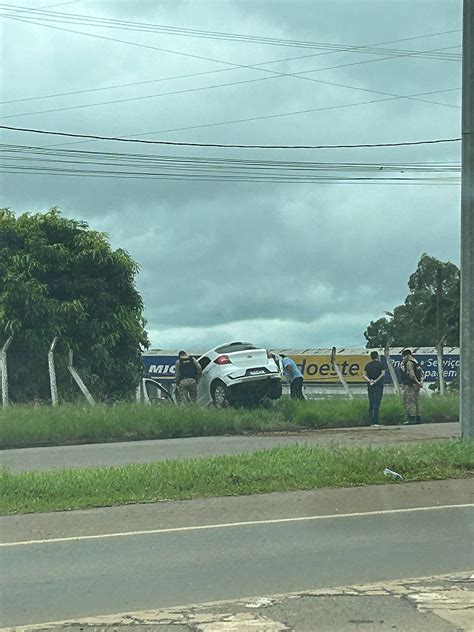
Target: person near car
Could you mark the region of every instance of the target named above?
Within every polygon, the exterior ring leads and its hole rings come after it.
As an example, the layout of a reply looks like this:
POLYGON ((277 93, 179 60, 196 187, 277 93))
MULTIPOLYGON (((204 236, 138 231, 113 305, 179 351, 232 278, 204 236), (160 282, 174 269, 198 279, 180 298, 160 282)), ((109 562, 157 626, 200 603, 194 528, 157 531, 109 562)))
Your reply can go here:
POLYGON ((280 354, 284 374, 286 378, 290 383, 290 394, 292 399, 304 400, 304 396, 302 391, 303 383, 303 374, 294 361, 290 358, 283 354, 280 354))
POLYGON ((279 355, 273 351, 269 350, 271 351, 267 351, 267 354, 269 358, 273 359, 279 371, 282 372, 281 359, 279 355))
POLYGON ((177 399, 179 403, 195 403, 197 399, 197 385, 200 379, 202 372, 201 368, 197 361, 185 351, 180 351, 178 357, 175 367, 175 380, 177 387, 177 399))
POLYGON ((364 379, 367 383, 368 387, 369 415, 370 425, 374 426, 379 424, 379 415, 380 407, 383 396, 385 370, 380 360, 378 352, 372 351, 370 355, 371 361, 365 366, 363 374, 364 379))
POLYGON ((400 380, 403 387, 403 401, 404 407, 407 417, 405 424, 417 424, 421 423, 420 392, 422 387, 423 375, 423 371, 409 348, 402 351, 402 361, 400 369, 400 380))

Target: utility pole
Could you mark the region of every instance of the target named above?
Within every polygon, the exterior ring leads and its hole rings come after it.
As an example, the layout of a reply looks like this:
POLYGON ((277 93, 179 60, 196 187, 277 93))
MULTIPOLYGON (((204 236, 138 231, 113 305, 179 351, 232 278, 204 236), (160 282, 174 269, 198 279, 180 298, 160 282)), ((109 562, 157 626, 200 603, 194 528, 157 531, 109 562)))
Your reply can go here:
POLYGON ((441 265, 438 265, 436 272, 436 320, 437 342, 438 379, 440 395, 444 396, 445 390, 443 356, 444 350, 444 344, 446 336, 444 332, 443 303, 443 273, 441 265))
POLYGON ((439 342, 444 334, 443 313, 443 272, 441 266, 442 265, 438 265, 436 271, 436 294, 435 298, 436 304, 436 328, 437 342, 439 342))
POLYGON ((464 440, 474 439, 474 163, 474 84, 473 68, 474 62, 474 0, 464 0, 463 9, 463 59, 462 82, 462 179, 461 202, 461 318, 460 355, 461 359, 460 406, 461 435, 464 440))

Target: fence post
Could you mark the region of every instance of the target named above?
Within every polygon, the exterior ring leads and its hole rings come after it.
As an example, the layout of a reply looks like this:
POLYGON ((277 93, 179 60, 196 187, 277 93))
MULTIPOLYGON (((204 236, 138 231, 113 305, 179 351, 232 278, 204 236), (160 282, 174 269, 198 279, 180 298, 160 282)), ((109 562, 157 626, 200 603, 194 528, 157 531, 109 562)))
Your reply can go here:
POLYGON ((89 404, 94 405, 95 401, 84 383, 80 377, 77 371, 73 366, 73 354, 72 350, 69 350, 69 358, 68 369, 76 383, 87 400, 89 404))
POLYGON ((143 401, 145 405, 150 405, 151 403, 146 386, 146 379, 144 378, 142 378, 142 387, 143 401))
POLYGON ((440 395, 443 396, 445 395, 445 390, 444 371, 443 364, 444 346, 446 335, 443 335, 439 341, 437 345, 437 350, 438 372, 438 379, 440 395))
POLYGON ((353 400, 353 395, 344 378, 337 364, 336 359, 336 347, 333 347, 331 355, 331 365, 338 377, 340 381, 350 400, 353 400))
POLYGON ((58 402, 57 385, 55 369, 54 354, 54 350, 57 343, 58 338, 54 337, 48 352, 48 366, 50 382, 51 400, 53 406, 57 406, 58 402))
POLYGON ((393 362, 390 356, 390 341, 387 341, 386 348, 385 346, 384 353, 385 357, 388 368, 392 381, 395 393, 398 394, 400 393, 400 389, 397 375, 394 367, 393 362))
POLYGON ((136 389, 136 401, 137 403, 141 403, 142 395, 142 387, 141 380, 136 389))
POLYGON ((8 376, 7 357, 7 351, 12 341, 12 336, 10 336, 5 343, 2 348, 0 352, 1 367, 2 397, 2 401, 3 407, 7 407, 9 404, 8 376))

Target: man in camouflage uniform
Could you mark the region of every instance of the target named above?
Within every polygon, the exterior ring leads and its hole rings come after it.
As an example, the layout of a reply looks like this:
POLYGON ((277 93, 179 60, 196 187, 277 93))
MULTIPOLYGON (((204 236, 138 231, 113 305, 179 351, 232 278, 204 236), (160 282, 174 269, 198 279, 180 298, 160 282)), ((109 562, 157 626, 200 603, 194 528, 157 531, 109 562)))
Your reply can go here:
POLYGON ((402 353, 403 358, 400 370, 401 378, 401 382, 403 386, 403 402, 407 417, 405 424, 417 424, 421 423, 420 395, 420 391, 422 387, 422 375, 423 373, 421 368, 409 349, 405 349, 402 353))

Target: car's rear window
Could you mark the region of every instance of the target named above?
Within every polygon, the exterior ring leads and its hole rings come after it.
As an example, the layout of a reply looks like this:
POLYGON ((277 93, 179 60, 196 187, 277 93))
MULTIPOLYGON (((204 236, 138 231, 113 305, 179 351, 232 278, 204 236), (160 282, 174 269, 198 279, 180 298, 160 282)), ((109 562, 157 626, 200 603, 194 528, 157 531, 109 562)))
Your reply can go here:
POLYGON ((220 347, 215 350, 217 353, 226 354, 238 351, 243 351, 256 349, 258 348, 249 343, 240 342, 237 342, 226 345, 220 347))

